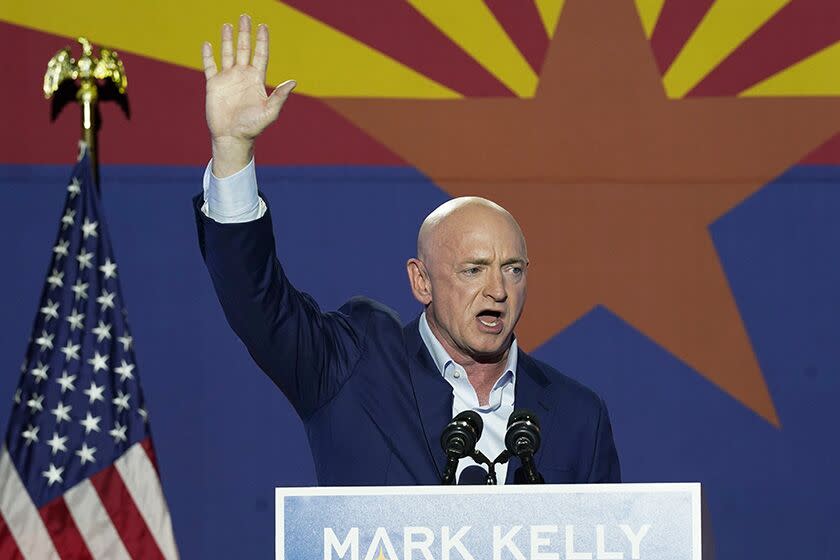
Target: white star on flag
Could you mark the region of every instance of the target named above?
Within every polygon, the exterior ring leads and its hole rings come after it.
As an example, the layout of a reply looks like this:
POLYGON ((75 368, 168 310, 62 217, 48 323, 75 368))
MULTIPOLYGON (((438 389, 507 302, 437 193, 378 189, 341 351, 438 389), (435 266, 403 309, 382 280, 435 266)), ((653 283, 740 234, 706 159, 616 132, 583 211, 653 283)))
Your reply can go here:
POLYGON ((58 309, 60 304, 51 300, 48 300, 46 305, 40 308, 40 312, 45 315, 45 320, 49 320, 51 318, 59 318, 58 309))
POLYGON ((87 291, 89 284, 87 283, 83 283, 81 279, 77 279, 76 283, 70 288, 74 293, 74 298, 77 302, 80 299, 87 299, 87 291))
POLYGON ((44 395, 40 395, 33 393, 32 397, 28 400, 26 404, 31 410, 33 414, 37 411, 43 411, 43 403, 44 395))
POLYGON ((68 250, 70 245, 69 241, 65 240, 61 240, 53 247, 53 251, 58 257, 64 256, 68 256, 69 252, 68 250))
POLYGON ((48 349, 53 349, 53 340, 55 335, 47 332, 46 330, 42 330, 42 334, 39 338, 35 340, 35 343, 39 345, 41 353, 48 349))
POLYGON ((110 340, 112 338, 110 333, 111 325, 109 324, 106 325, 103 321, 100 320, 98 326, 90 330, 93 334, 97 335, 97 342, 101 342, 106 338, 110 340))
POLYGON ((47 372, 49 368, 48 363, 47 365, 43 364, 39 361, 36 368, 35 366, 31 371, 31 375, 36 378, 37 383, 48 378, 47 372))
POLYGON ((92 431, 100 432, 98 424, 101 420, 101 417, 96 417, 92 416, 90 412, 87 412, 85 419, 79 422, 85 427, 85 434, 88 435, 92 431))
POLYGON ((114 439, 115 443, 122 441, 127 441, 127 437, 125 433, 128 426, 122 425, 117 421, 114 428, 108 432, 114 439))
POLYGON ((101 306, 101 313, 107 308, 114 308, 114 302, 113 302, 116 292, 109 293, 106 289, 103 289, 101 294, 96 300, 101 306))
POLYGON ((76 375, 69 375, 65 369, 62 374, 56 381, 61 387, 61 391, 62 395, 66 390, 74 391, 75 387, 73 383, 77 377, 76 375))
POLYGON ((80 358, 78 353, 82 345, 74 344, 69 339, 64 347, 60 348, 60 350, 65 356, 65 360, 69 361, 74 359, 79 360, 80 358))
POLYGON ((80 271, 93 267, 91 261, 95 253, 90 252, 86 252, 83 248, 76 257, 79 264, 80 271))
POLYGON ((74 177, 69 185, 68 184, 67 190, 70 194, 71 199, 75 198, 81 191, 81 184, 78 178, 74 177))
POLYGON ((63 280, 64 272, 53 269, 52 274, 47 279, 47 283, 51 285, 51 289, 55 289, 59 287, 63 287, 63 280))
POLYGON ((130 398, 130 394, 124 394, 122 391, 118 390, 118 395, 116 398, 112 399, 112 403, 118 408, 120 412, 130 408, 128 402, 130 398))
POLYGON ((73 226, 75 222, 75 217, 76 211, 72 209, 67 209, 67 210, 61 220, 62 224, 62 230, 66 230, 69 227, 73 226))
POLYGON ((80 457, 81 464, 83 465, 87 462, 95 462, 94 455, 96 451, 96 447, 88 447, 86 442, 82 442, 82 447, 74 453, 80 457))
POLYGON ((66 319, 70 324, 71 328, 71 331, 75 331, 76 328, 81 329, 83 328, 83 322, 85 317, 85 313, 79 313, 78 310, 73 310, 72 314, 67 316, 66 319))
POLYGON ((109 357, 108 355, 100 355, 98 351, 95 350, 94 357, 88 360, 88 363, 92 365, 95 373, 101 370, 107 371, 108 369, 107 361, 109 357))
POLYGON ((125 336, 118 337, 118 341, 123 344, 124 351, 128 351, 131 348, 133 340, 133 337, 129 335, 125 335, 125 336))
POLYGON ((48 486, 52 486, 52 484, 57 482, 60 483, 63 481, 62 476, 63 470, 64 472, 64 467, 57 467, 53 464, 51 462, 47 471, 42 471, 42 475, 48 480, 48 486))
POLYGON ((86 217, 82 226, 83 234, 83 238, 86 240, 89 236, 98 237, 97 228, 99 224, 95 221, 92 222, 86 217))
POLYGON ((65 405, 60 401, 53 410, 49 411, 56 417, 56 424, 59 424, 63 421, 70 421, 69 411, 73 408, 69 405, 65 405))
POLYGON ((89 396, 89 404, 93 404, 97 400, 104 400, 103 395, 104 389, 104 385, 98 386, 93 381, 88 389, 84 390, 83 393, 89 396))
POLYGON ((59 436, 57 432, 54 432, 52 438, 45 443, 52 449, 52 455, 54 455, 60 451, 66 452, 67 450, 65 444, 69 436, 59 436))
POLYGON ((114 278, 117 276, 116 271, 117 267, 116 263, 110 262, 112 261, 107 257, 105 263, 99 267, 99 271, 103 272, 105 279, 114 278))
POLYGON ((22 432, 22 436, 26 441, 27 446, 32 443, 38 441, 38 436, 37 436, 40 426, 34 426, 31 424, 29 424, 26 430, 22 432))
POLYGON ((123 359, 120 366, 114 368, 114 372, 120 375, 122 382, 133 378, 132 372, 136 365, 127 363, 126 360, 123 359))

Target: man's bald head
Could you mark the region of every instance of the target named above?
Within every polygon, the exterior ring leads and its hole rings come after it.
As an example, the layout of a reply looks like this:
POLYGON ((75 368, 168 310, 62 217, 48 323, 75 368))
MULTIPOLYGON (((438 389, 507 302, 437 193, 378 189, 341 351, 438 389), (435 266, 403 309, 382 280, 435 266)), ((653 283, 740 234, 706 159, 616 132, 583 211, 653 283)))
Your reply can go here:
POLYGON ((434 255, 434 248, 441 243, 441 239, 461 235, 467 230, 478 225, 489 227, 501 224, 512 229, 521 240, 523 251, 527 254, 524 236, 519 225, 511 214, 499 204, 485 198, 474 196, 465 196, 452 199, 439 206, 425 218, 419 230, 417 240, 417 255, 420 260, 427 261, 434 255))
POLYGON ((407 269, 414 295, 425 307, 426 318, 432 331, 452 358, 459 364, 476 363, 503 364, 513 339, 513 330, 522 312, 526 294, 527 249, 521 229, 510 213, 494 202, 478 197, 461 197, 449 201, 434 210, 423 222, 417 238, 417 258, 409 259, 407 269))

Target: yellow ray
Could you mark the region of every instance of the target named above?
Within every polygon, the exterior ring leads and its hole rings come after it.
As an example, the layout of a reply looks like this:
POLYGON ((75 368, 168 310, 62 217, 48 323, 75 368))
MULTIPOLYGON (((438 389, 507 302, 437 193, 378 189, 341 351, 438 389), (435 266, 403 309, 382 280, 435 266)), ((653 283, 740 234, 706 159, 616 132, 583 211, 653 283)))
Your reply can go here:
POLYGON ((650 38, 655 27, 663 6, 665 0, 636 0, 637 12, 638 10, 643 25, 646 36, 650 38))
POLYGON ((240 9, 249 12, 255 21, 267 23, 272 33, 271 61, 267 83, 279 83, 291 77, 298 80, 298 92, 319 96, 352 96, 434 98, 457 98, 459 94, 346 35, 290 7, 273 0, 247 0, 234 8, 223 2, 203 2, 200 7, 194 3, 157 0, 118 3, 102 0, 89 0, 82 9, 72 2, 51 2, 46 6, 37 2, 4 2, 0 12, 0 20, 66 37, 85 36, 98 45, 104 45, 193 69, 201 69, 200 45, 208 39, 218 48, 221 24, 226 21, 235 23, 240 9))
POLYGON ((553 36, 565 0, 535 0, 536 6, 539 12, 541 19, 549 37, 553 36))
POLYGON ((409 0, 413 7, 514 92, 522 97, 533 97, 537 84, 537 76, 496 19, 482 0, 409 0))
POLYGON ((741 0, 718 0, 710 8, 665 75, 663 81, 668 96, 672 98, 681 98, 697 84, 727 56, 782 8, 792 0, 763 0, 759 2, 745 2, 741 0))
POLYGON ((835 96, 840 95, 840 46, 838 42, 806 58, 794 65, 770 77, 746 90, 738 95, 748 97, 771 96, 835 96))

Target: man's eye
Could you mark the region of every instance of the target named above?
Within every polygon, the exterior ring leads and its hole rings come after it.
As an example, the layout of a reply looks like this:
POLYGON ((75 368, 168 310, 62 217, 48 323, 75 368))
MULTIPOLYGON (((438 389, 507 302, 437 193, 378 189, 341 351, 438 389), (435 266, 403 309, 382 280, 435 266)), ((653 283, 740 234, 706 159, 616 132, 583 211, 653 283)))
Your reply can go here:
POLYGON ((477 267, 471 267, 469 268, 464 270, 465 275, 475 275, 479 273, 481 268, 477 267))

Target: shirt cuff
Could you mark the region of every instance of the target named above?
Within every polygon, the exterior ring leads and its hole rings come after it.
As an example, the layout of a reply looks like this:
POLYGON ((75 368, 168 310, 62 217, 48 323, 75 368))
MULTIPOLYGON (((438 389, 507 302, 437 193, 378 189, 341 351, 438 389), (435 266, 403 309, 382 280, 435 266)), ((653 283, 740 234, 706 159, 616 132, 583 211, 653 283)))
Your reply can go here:
POLYGON ((201 209, 204 214, 215 221, 221 223, 239 223, 257 220, 266 213, 266 205, 259 195, 255 172, 255 163, 253 157, 245 167, 233 175, 223 178, 216 177, 212 172, 212 159, 207 165, 203 179, 204 204, 201 209))

